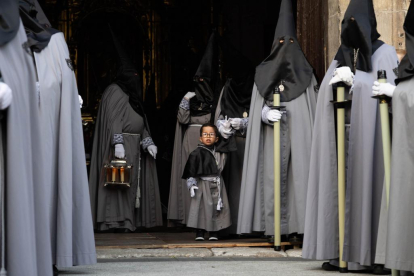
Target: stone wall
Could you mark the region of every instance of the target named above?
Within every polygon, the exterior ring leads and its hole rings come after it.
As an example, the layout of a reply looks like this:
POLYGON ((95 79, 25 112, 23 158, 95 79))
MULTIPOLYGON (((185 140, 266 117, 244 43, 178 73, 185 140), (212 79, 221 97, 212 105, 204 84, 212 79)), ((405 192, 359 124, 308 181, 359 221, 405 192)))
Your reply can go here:
MULTIPOLYGON (((406 13, 411 0, 373 0, 378 26, 378 30, 381 35, 380 39, 387 43, 392 45, 397 49, 405 49, 405 40, 403 26, 406 13)), ((341 22, 350 0, 327 0, 327 13, 328 17, 325 23, 325 42, 326 40, 325 49, 325 68, 327 68, 334 57, 340 44, 340 34, 341 22)))

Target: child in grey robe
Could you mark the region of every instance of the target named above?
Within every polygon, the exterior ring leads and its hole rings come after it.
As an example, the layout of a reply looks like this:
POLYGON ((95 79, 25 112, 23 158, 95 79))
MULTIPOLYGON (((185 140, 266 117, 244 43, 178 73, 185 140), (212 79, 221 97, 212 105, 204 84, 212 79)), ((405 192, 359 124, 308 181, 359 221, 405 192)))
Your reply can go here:
POLYGON ((204 231, 209 231, 209 240, 218 240, 218 231, 226 228, 231 225, 231 221, 229 205, 225 187, 221 173, 225 164, 226 154, 219 149, 216 144, 219 139, 219 134, 216 126, 210 123, 206 123, 200 129, 200 143, 197 147, 190 155, 186 164, 182 178, 187 180, 187 186, 190 192, 191 197, 190 210, 187 225, 189 227, 196 228, 196 241, 204 241, 204 231))

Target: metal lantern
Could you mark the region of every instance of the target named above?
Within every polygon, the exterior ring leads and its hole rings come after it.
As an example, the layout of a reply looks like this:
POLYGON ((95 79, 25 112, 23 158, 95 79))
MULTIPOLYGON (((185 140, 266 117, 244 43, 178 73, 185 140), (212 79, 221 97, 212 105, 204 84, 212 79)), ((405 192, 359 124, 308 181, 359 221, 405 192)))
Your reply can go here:
POLYGON ((110 188, 129 188, 131 184, 131 170, 132 166, 127 164, 126 160, 113 160, 108 164, 104 166, 106 174, 106 178, 105 181, 104 186, 110 188))

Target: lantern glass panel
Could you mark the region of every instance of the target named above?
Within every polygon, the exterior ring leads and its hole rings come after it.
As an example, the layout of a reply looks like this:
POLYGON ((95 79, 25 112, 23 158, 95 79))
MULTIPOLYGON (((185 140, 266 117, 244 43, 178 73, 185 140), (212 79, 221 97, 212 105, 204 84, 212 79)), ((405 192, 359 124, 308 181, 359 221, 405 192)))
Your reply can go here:
POLYGON ((110 164, 106 164, 104 168, 105 170, 105 182, 104 186, 106 187, 115 188, 126 188, 130 187, 131 177, 131 165, 127 165, 126 160, 112 160, 110 164))

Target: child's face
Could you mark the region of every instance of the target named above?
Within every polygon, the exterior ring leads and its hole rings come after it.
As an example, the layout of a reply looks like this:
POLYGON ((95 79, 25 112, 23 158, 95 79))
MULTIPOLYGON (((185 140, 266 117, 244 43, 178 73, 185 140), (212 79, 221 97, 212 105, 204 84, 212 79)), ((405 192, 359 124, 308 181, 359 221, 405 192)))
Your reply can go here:
POLYGON ((208 146, 215 144, 218 140, 219 139, 216 135, 214 128, 210 127, 204 127, 202 131, 202 135, 200 138, 200 142, 208 146))

